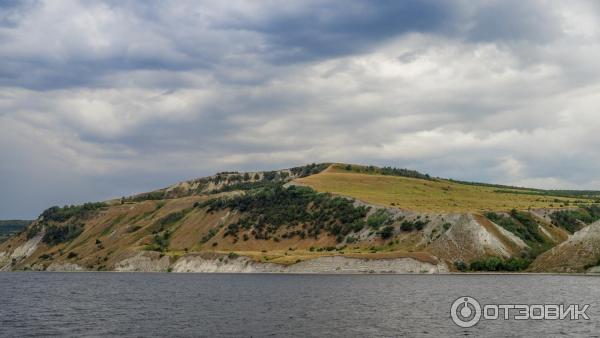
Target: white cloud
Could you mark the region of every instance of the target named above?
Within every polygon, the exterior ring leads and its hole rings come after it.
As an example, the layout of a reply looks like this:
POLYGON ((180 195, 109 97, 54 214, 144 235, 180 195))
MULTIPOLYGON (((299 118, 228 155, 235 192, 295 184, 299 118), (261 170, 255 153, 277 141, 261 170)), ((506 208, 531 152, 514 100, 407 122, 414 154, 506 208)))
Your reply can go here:
POLYGON ((318 6, 311 2, 298 2, 284 9, 253 2, 155 4, 106 2, 52 1, 6 10, 8 19, 0 20, 0 58, 0 146, 2 186, 0 217, 33 217, 44 204, 97 199, 156 188, 184 179, 223 170, 266 169, 319 161, 340 161, 411 167, 439 176, 550 188, 600 188, 595 151, 600 146, 598 108, 600 42, 597 27, 599 10, 586 0, 550 8, 542 2, 490 2, 485 6, 473 6, 468 2, 457 2, 453 11, 432 1, 379 9, 359 0, 347 10, 332 0, 318 6), (396 27, 387 12, 410 11, 413 5, 428 18, 396 27), (495 11, 515 27, 486 26, 487 11, 495 11), (16 208, 32 197, 37 202, 30 208, 16 208))

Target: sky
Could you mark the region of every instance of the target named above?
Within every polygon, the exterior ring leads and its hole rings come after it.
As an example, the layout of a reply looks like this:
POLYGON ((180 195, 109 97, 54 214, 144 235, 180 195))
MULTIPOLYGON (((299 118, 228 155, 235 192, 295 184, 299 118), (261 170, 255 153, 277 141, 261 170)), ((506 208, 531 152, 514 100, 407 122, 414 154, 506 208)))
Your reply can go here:
POLYGON ((315 162, 340 162, 406 167, 441 177, 545 188, 600 189, 600 17, 600 5, 594 1, 534 1, 512 0, 484 1, 365 1, 361 0, 211 1, 26 1, 0 1, 0 219, 34 218, 48 206, 96 201, 160 188, 174 183, 227 170, 245 171, 278 169, 315 162))

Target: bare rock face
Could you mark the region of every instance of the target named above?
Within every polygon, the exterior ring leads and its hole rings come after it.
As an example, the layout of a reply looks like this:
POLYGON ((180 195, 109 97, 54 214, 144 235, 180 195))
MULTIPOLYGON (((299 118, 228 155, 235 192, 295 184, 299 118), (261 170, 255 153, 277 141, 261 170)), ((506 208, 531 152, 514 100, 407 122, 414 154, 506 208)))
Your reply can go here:
POLYGON ((600 257, 600 220, 582 229, 574 234, 566 241, 539 256, 532 264, 530 270, 536 272, 540 271, 553 272, 583 272, 587 266, 595 264, 600 257))
POLYGON ((115 271, 130 272, 167 272, 169 268, 170 264, 170 259, 166 256, 160 257, 160 254, 156 252, 140 252, 132 257, 125 259, 121 261, 116 264, 114 269, 115 271))
POLYGON ((450 225, 449 229, 444 229, 439 238, 430 244, 427 250, 438 257, 452 261, 463 261, 467 262, 488 255, 509 257, 526 247, 525 243, 513 234, 484 218, 476 215, 468 214, 451 214, 446 216, 446 224, 450 225))
POLYGON ((232 273, 350 273, 441 273, 448 272, 448 268, 444 263, 434 264, 423 262, 410 258, 380 259, 374 260, 351 258, 337 256, 321 257, 289 265, 282 265, 270 263, 255 262, 246 257, 229 258, 225 256, 209 258, 198 255, 190 255, 180 258, 172 267, 173 272, 232 273))
POLYGON ((65 262, 55 262, 51 264, 46 268, 46 271, 59 272, 72 272, 85 271, 85 269, 77 264, 65 262))
POLYGON ((37 235, 16 248, 14 250, 12 253, 6 252, 0 252, 0 271, 7 271, 11 270, 13 262, 19 262, 25 259, 33 254, 37 249, 45 233, 42 232, 37 235))

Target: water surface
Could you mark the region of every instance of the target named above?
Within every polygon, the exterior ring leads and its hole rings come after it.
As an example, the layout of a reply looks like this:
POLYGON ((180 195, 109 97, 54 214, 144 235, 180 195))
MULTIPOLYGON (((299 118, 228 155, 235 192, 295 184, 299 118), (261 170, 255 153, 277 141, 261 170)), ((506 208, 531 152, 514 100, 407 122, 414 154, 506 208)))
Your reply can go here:
POLYGON ((264 274, 165 274, 140 273, 0 273, 0 336, 98 336, 171 337, 186 336, 231 337, 297 336, 301 337, 334 336, 341 337, 398 336, 597 336, 600 331, 600 279, 586 276, 518 275, 286 275, 264 274), (450 319, 450 306, 455 299, 466 294, 485 303, 542 303, 591 303, 590 321, 483 321, 473 328, 465 329, 455 326, 450 319))

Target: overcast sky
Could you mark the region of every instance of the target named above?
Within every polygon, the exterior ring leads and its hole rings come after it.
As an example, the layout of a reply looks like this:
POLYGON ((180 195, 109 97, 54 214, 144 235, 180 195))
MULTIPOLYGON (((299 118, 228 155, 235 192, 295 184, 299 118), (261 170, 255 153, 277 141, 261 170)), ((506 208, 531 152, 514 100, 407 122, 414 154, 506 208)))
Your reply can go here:
POLYGON ((443 177, 547 188, 600 188, 600 5, 594 1, 288 1, 0 1, 0 218, 33 218, 48 206, 97 200, 151 190, 183 180, 227 170, 253 170, 282 168, 313 162, 344 162, 407 167, 443 177))

